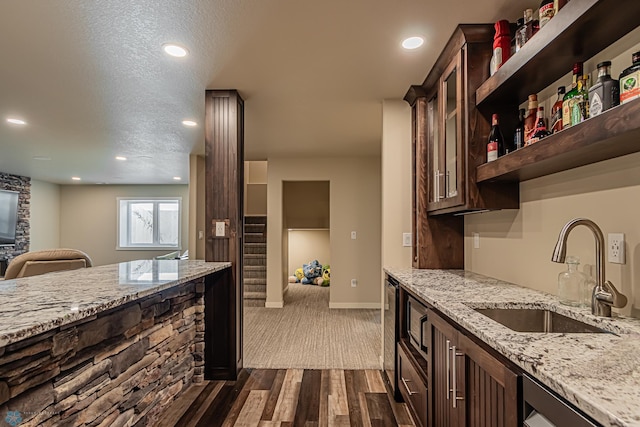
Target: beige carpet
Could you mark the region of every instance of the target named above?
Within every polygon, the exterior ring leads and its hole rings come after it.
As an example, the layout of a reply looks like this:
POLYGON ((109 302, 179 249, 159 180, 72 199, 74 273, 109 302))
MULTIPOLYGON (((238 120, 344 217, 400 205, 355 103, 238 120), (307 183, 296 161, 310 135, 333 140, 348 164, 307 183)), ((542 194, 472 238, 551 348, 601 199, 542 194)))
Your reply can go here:
POLYGON ((312 285, 290 284, 289 289, 285 296, 285 304, 283 309, 251 307, 244 307, 244 366, 248 368, 277 369, 297 368, 304 369, 380 369, 381 331, 380 310, 370 309, 329 309, 329 289, 312 285))

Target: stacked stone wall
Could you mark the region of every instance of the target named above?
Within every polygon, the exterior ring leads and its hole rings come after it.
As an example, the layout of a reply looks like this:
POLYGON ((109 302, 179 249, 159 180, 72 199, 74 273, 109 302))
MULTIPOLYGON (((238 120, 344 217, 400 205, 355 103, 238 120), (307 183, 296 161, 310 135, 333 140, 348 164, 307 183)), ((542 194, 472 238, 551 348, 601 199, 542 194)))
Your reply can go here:
POLYGON ((31 426, 143 426, 156 424, 167 405, 192 383, 204 381, 204 280, 198 279, 135 302, 7 346, 0 349, 0 419, 14 425, 31 426))
POLYGON ((7 246, 0 246, 0 259, 5 259, 9 260, 29 250, 30 238, 30 209, 31 187, 31 181, 29 177, 13 175, 0 172, 0 189, 19 192, 18 211, 16 233, 16 241, 15 245, 7 246))

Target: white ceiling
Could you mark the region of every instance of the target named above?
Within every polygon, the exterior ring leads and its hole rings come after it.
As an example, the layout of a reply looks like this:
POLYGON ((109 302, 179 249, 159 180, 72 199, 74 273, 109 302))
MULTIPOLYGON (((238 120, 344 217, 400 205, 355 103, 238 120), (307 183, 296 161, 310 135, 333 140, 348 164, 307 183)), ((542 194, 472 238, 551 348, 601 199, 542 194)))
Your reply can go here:
POLYGON ((420 84, 458 23, 493 22, 506 16, 514 21, 524 8, 535 6, 530 0, 42 0, 3 0, 0 16, 0 171, 57 183, 71 183, 70 176, 80 176, 83 183, 174 183, 174 175, 188 181, 188 155, 204 152, 204 95, 206 89, 238 89, 245 100, 246 160, 261 160, 276 156, 311 158, 329 155, 380 155, 382 99, 402 99, 410 84, 420 84), (179 60, 165 55, 160 48, 165 42, 177 42, 189 48, 190 55, 179 60), (400 48, 401 39, 416 34, 426 37, 425 45, 414 52, 400 48), (5 122, 6 117, 23 117, 29 125, 20 127, 5 122), (200 124, 195 128, 185 128, 182 119, 194 119, 200 124), (116 154, 129 157, 125 163, 114 160, 116 154), (48 161, 32 159, 38 156, 50 157, 48 161))

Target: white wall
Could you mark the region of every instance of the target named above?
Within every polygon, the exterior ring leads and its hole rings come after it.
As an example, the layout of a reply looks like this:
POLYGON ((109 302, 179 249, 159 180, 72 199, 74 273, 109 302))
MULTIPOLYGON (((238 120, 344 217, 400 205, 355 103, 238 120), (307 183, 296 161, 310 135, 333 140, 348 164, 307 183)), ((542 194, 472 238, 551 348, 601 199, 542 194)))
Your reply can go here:
POLYGON ((330 295, 330 308, 380 308, 381 230, 380 194, 381 190, 380 157, 367 157, 362 158, 315 158, 314 163, 322 167, 308 167, 308 159, 295 159, 287 158, 269 159, 268 175, 267 274, 267 307, 278 307, 283 305, 283 286, 286 282, 288 265, 282 263, 288 253, 283 251, 285 239, 278 239, 283 233, 283 181, 330 181, 330 241, 332 276, 330 295), (358 287, 351 287, 350 282, 352 278, 358 279, 358 287), (357 240, 351 240, 350 232, 357 231, 357 240))
POLYGON ((30 221, 30 251, 34 251, 61 247, 60 242, 60 187, 59 185, 37 180, 31 180, 30 221))
MULTIPOLYGON (((557 294, 557 275, 567 267, 550 261, 559 232, 566 222, 577 217, 586 217, 596 222, 605 234, 617 232, 625 233, 627 254, 625 266, 605 262, 606 277, 629 298, 629 304, 620 313, 640 318, 640 217, 640 152, 630 155, 520 183, 520 210, 494 212, 465 216, 465 268, 469 270, 539 290, 557 294), (480 233, 480 249, 473 249, 472 233, 480 233)), ((594 70, 596 63, 605 60, 613 60, 612 75, 616 78, 631 62, 631 53, 639 49, 640 28, 585 63, 585 70, 594 70)), ((595 243, 591 232, 584 227, 577 227, 569 237, 567 254, 579 256, 583 264, 595 265, 595 243)), ((539 98, 553 100, 556 86, 568 83, 569 75, 544 90, 539 98)))
POLYGON ((61 189, 60 206, 60 246, 83 250, 91 257, 95 265, 102 265, 138 259, 148 259, 161 254, 171 252, 165 249, 148 251, 130 250, 116 250, 117 242, 117 197, 182 197, 182 218, 181 243, 183 252, 188 247, 189 199, 189 189, 187 185, 62 185, 61 189))
POLYGON ((399 100, 386 100, 383 102, 382 135, 382 266, 397 267, 411 267, 411 247, 402 247, 402 233, 412 232, 411 215, 412 173, 411 166, 411 109, 406 102, 399 100))
POLYGON ((302 268, 302 265, 316 259, 323 265, 330 264, 331 260, 330 245, 330 234, 329 230, 288 230, 288 261, 289 265, 287 271, 288 275, 292 275, 297 268, 302 268))

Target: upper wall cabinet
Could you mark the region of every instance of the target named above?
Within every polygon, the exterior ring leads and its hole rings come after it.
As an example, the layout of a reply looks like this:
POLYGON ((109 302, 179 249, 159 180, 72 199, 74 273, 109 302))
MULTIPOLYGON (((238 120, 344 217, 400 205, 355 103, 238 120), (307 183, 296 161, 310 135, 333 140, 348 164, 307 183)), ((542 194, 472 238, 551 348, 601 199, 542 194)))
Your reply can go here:
POLYGON ((486 144, 491 124, 477 111, 475 98, 477 89, 488 77, 494 29, 492 25, 459 25, 422 85, 411 87, 404 99, 412 106, 413 130, 414 214, 422 218, 427 214, 432 215, 491 209, 518 208, 518 187, 507 183, 497 183, 486 185, 481 188, 476 185, 476 168, 486 161, 486 144))
MULTIPOLYGON (((476 93, 477 106, 486 118, 495 113, 501 114, 501 127, 506 136, 511 135, 518 107, 530 94, 539 92, 566 74, 576 61, 586 61, 640 25, 640 0, 572 0, 563 8, 516 54, 511 57, 497 72, 478 87, 476 93)), ((479 185, 496 182, 517 182, 535 178, 608 159, 640 151, 640 100, 634 100, 548 137, 534 144, 508 154, 490 163, 478 165, 476 177, 479 185)))

